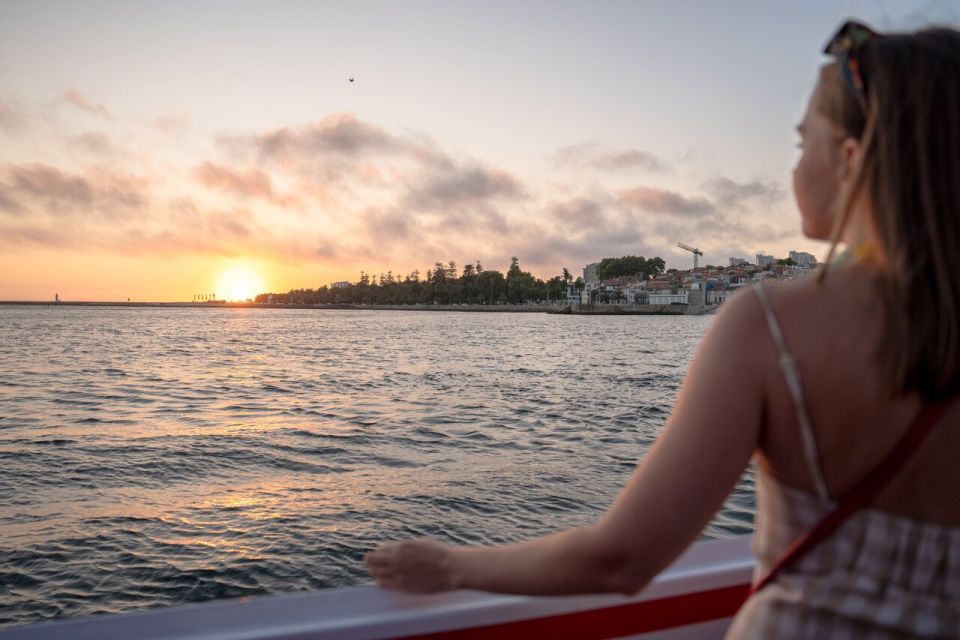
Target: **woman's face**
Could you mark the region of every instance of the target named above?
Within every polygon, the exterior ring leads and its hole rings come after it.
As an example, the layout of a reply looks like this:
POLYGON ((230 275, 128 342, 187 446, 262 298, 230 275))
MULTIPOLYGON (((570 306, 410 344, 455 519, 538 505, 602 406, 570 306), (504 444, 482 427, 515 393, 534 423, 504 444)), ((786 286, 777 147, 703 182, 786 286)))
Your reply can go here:
POLYGON ((801 155, 793 172, 794 193, 801 215, 803 233, 811 239, 828 239, 832 228, 835 205, 843 173, 843 166, 841 149, 842 133, 817 107, 822 83, 818 83, 801 122, 797 128, 800 138, 801 155))

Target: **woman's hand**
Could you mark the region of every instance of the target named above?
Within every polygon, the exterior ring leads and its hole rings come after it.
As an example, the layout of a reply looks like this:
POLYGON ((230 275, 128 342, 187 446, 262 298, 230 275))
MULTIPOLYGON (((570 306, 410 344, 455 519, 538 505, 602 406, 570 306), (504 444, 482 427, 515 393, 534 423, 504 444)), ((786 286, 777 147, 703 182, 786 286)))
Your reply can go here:
POLYGON ((381 587, 423 593, 457 589, 471 589, 501 593, 536 595, 561 595, 591 593, 636 593, 692 543, 734 487, 759 442, 765 398, 764 381, 769 378, 778 353, 767 332, 756 330, 766 323, 757 297, 742 294, 726 302, 697 352, 670 419, 616 501, 598 523, 522 542, 496 547, 452 547, 427 539, 385 544, 368 554, 365 561, 373 578, 381 587))
POLYGON ((453 548, 431 539, 422 539, 383 544, 365 556, 365 562, 370 573, 380 587, 419 593, 432 593, 456 588, 453 569, 453 548))

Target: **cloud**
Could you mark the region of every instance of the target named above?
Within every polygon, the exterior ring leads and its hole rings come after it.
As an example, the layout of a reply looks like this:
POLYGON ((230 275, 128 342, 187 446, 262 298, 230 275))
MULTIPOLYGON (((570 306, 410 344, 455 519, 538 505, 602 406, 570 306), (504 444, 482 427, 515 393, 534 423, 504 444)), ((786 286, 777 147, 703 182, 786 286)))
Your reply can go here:
POLYGON ((316 256, 310 239, 289 237, 258 224, 253 213, 245 209, 200 209, 189 198, 178 198, 170 202, 165 215, 162 207, 143 217, 100 220, 72 216, 53 220, 35 216, 29 219, 6 223, 0 218, 0 246, 28 246, 106 252, 122 255, 148 255, 170 257, 186 254, 216 255, 229 257, 246 256, 260 256, 272 258, 282 255, 285 260, 314 260, 316 256))
POLYGON ((720 208, 719 203, 711 197, 693 195, 657 188, 642 187, 609 194, 594 185, 590 193, 546 203, 532 222, 520 227, 521 233, 509 235, 506 246, 511 254, 520 256, 526 265, 550 275, 563 266, 569 267, 596 261, 603 257, 626 255, 660 256, 673 264, 688 257, 674 246, 679 241, 700 245, 712 261, 717 261, 717 251, 728 251, 730 246, 752 246, 759 243, 783 240, 795 235, 795 230, 782 228, 744 209, 733 215, 720 208))
MULTIPOLYGON (((539 182, 468 155, 450 152, 427 136, 378 125, 341 112, 308 123, 232 133, 214 139, 215 156, 183 156, 205 145, 197 130, 189 146, 155 132, 186 127, 189 119, 176 114, 138 122, 150 147, 137 146, 136 132, 125 126, 122 140, 107 126, 79 128, 64 136, 60 129, 45 131, 39 115, 30 119, 31 135, 57 135, 79 153, 71 161, 97 160, 95 167, 49 161, 0 165, 0 246, 46 246, 115 254, 244 256, 343 265, 376 272, 389 266, 397 272, 446 260, 479 259, 490 268, 505 269, 511 255, 518 255, 525 269, 548 275, 607 256, 633 254, 678 258, 672 247, 681 240, 705 249, 773 244, 786 230, 764 205, 780 201, 782 189, 761 180, 738 182, 722 176, 699 185, 699 192, 642 186, 621 190, 625 171, 661 171, 666 167, 655 154, 636 148, 607 148, 593 142, 567 147, 558 152, 558 161, 592 170, 562 173, 539 182)), ((110 112, 75 92, 65 101, 92 114, 108 117, 110 112)))
POLYGON ((86 98, 76 89, 71 87, 63 95, 63 100, 68 103, 86 112, 103 117, 109 118, 110 114, 106 107, 100 103, 93 102, 86 98))
POLYGON ((580 266, 609 256, 636 255, 669 257, 669 245, 676 242, 675 236, 665 238, 660 227, 661 222, 678 226, 694 225, 702 218, 670 217, 645 212, 613 195, 595 187, 589 193, 546 203, 532 219, 516 227, 516 231, 503 239, 503 245, 493 247, 521 257, 523 265, 549 277, 565 266, 577 274, 580 266))
POLYGON ((177 198, 168 204, 165 217, 162 206, 144 220, 128 220, 126 224, 119 223, 98 228, 84 236, 83 248, 90 244, 94 244, 103 250, 121 254, 134 255, 174 256, 185 254, 205 254, 231 257, 256 253, 272 253, 276 246, 265 252, 262 248, 275 239, 270 234, 258 228, 252 214, 244 209, 222 210, 200 210, 190 198, 177 198))
POLYGON ((466 242, 471 242, 481 239, 490 240, 510 233, 511 226, 506 217, 494 208, 488 207, 477 207, 445 212, 431 229, 434 233, 435 241, 439 241, 445 236, 454 236, 466 242))
POLYGON ((604 169, 623 169, 636 168, 645 169, 651 171, 659 171, 665 168, 662 163, 654 154, 649 152, 633 149, 598 156, 593 162, 594 166, 604 169))
POLYGON ((192 174, 195 179, 208 188, 217 189, 245 197, 260 198, 278 204, 284 204, 289 200, 280 197, 275 193, 272 181, 269 175, 260 169, 238 170, 209 162, 205 162, 194 168, 192 174))
POLYGON ((62 228, 48 228, 35 224, 4 224, 0 220, 0 245, 11 246, 24 246, 42 248, 68 248, 75 243, 71 233, 62 228))
POLYGON ((408 148, 408 144, 379 127, 359 120, 350 114, 337 113, 300 128, 281 128, 248 139, 255 147, 260 157, 267 160, 278 160, 317 155, 333 155, 351 157, 358 157, 370 152, 387 152, 402 151, 408 148))
MULTIPOLYGON (((230 166, 257 166, 283 182, 292 200, 317 207, 331 215, 347 216, 349 211, 373 205, 382 209, 400 205, 413 187, 425 197, 444 188, 443 180, 452 180, 450 166, 456 164, 445 156, 431 141, 408 135, 398 135, 348 114, 337 113, 305 125, 279 128, 262 133, 221 135, 217 141, 230 166)), ((493 176, 490 181, 503 187, 505 181, 493 176)))
POLYGON ((21 214, 24 210, 20 204, 13 196, 11 192, 12 190, 10 186, 0 183, 0 211, 4 211, 13 214, 21 214))
POLYGON ((557 166, 574 165, 580 165, 588 162, 590 157, 599 146, 596 142, 584 142, 576 144, 562 147, 556 151, 551 159, 552 164, 557 166))
POLYGON ((415 215, 396 209, 392 209, 384 211, 374 208, 370 208, 363 213, 362 217, 364 229, 375 239, 379 242, 384 242, 388 243, 404 241, 416 236, 419 226, 415 215))
POLYGON ((264 177, 268 174, 284 180, 293 201, 308 208, 310 215, 349 230, 353 250, 377 255, 375 247, 359 238, 374 233, 377 242, 387 243, 415 232, 417 241, 443 243, 442 237, 483 238, 505 234, 510 224, 499 208, 512 206, 529 197, 521 179, 504 170, 486 165, 474 159, 450 156, 425 136, 398 134, 340 112, 303 126, 275 129, 262 134, 221 136, 221 149, 230 159, 228 165, 204 164, 195 173, 207 184, 265 198, 270 196, 264 177), (233 168, 242 162, 242 166, 259 165, 260 174, 233 168), (392 234, 370 231, 381 229, 392 230, 392 234))
POLYGON ((464 253, 473 254, 488 244, 498 244, 509 235, 510 226, 506 218, 494 209, 484 207, 456 212, 426 213, 407 208, 393 206, 385 208, 371 207, 361 213, 355 223, 336 239, 328 239, 324 244, 326 253, 330 253, 332 245, 337 244, 337 255, 342 258, 376 260, 380 263, 397 261, 407 264, 424 260, 429 262, 464 253))
POLYGON ((425 209, 442 209, 472 205, 495 199, 516 200, 524 197, 524 191, 518 180, 505 171, 484 168, 478 164, 462 166, 449 162, 447 165, 432 171, 428 170, 418 184, 410 190, 406 199, 409 206, 425 209))
POLYGON ((7 197, 21 203, 31 202, 48 212, 56 214, 75 213, 88 216, 113 217, 144 207, 147 203, 146 189, 147 181, 138 177, 102 170, 92 170, 85 176, 63 172, 52 166, 37 163, 28 165, 9 165, 7 172, 10 185, 7 197))
POLYGON ((714 204, 705 198, 693 197, 686 197, 676 192, 663 189, 646 187, 638 187, 633 189, 621 191, 619 195, 621 201, 627 204, 637 206, 647 211, 693 217, 700 217, 716 214, 717 210, 714 204))
POLYGON ((177 228, 151 228, 127 227, 102 236, 97 239, 102 246, 117 253, 132 255, 148 255, 171 256, 186 254, 203 254, 233 257, 250 253, 249 248, 232 240, 228 241, 203 229, 196 229, 192 232, 177 228))
POLYGON ((321 236, 317 241, 315 246, 314 255, 318 258, 327 259, 329 260, 341 258, 341 250, 338 242, 329 238, 321 236))
POLYGON ((763 183, 757 180, 744 183, 737 182, 727 177, 720 177, 703 182, 702 188, 713 196, 718 205, 725 207, 738 207, 746 201, 754 199, 766 203, 782 200, 786 194, 780 186, 773 183, 763 183))
POLYGON ((549 219, 569 230, 585 229, 605 222, 606 218, 603 206, 597 200, 584 197, 575 197, 564 201, 549 203, 544 212, 549 219))
POLYGON ((109 156, 113 154, 115 150, 112 143, 106 134, 99 132, 87 132, 70 138, 70 143, 74 146, 87 152, 95 155, 104 156, 109 156))
POLYGON ((707 255, 700 261, 705 264, 723 262, 731 255, 748 256, 754 254, 748 248, 771 243, 779 243, 797 235, 796 226, 792 221, 783 220, 778 224, 764 213, 753 212, 734 215, 725 215, 721 214, 699 218, 660 217, 652 221, 648 228, 651 233, 662 239, 667 253, 671 253, 676 242, 683 242, 701 248, 707 255), (737 248, 731 253, 731 247, 737 248))
POLYGON ((171 224, 166 228, 176 230, 187 230, 194 236, 218 240, 241 240, 253 237, 255 233, 266 235, 263 230, 258 228, 254 215, 247 209, 239 208, 224 210, 217 209, 201 210, 190 198, 176 198, 168 204, 169 214, 168 220, 171 224))
POLYGON ((648 151, 632 148, 611 151, 594 142, 586 142, 563 147, 556 152, 553 158, 553 163, 558 166, 590 166, 607 171, 616 171, 632 169, 638 169, 655 172, 665 170, 667 165, 655 154, 648 151))
POLYGON ((507 245, 499 248, 507 255, 518 255, 525 269, 532 269, 549 277, 559 272, 562 267, 568 267, 575 276, 580 275, 579 270, 583 265, 608 257, 625 255, 664 256, 665 252, 659 237, 645 225, 639 224, 630 225, 611 219, 605 225, 588 228, 577 234, 556 229, 550 226, 534 225, 526 228, 523 233, 511 238, 507 245))
POLYGON ((235 239, 244 239, 252 237, 251 225, 253 218, 252 214, 247 210, 239 209, 235 210, 222 212, 215 212, 207 216, 207 227, 209 232, 215 236, 224 236, 235 239))
POLYGON ((93 189, 88 181, 81 177, 66 174, 51 166, 40 164, 34 164, 25 166, 15 166, 10 171, 14 189, 20 194, 37 199, 43 199, 54 204, 61 203, 73 205, 91 205, 94 197, 93 189))
MULTIPOLYGON (((759 243, 778 242, 796 235, 795 229, 769 221, 767 212, 758 212, 755 207, 738 208, 732 213, 712 197, 687 194, 660 188, 640 187, 610 194, 594 187, 592 193, 548 203, 537 218, 543 222, 537 231, 516 242, 513 250, 533 264, 544 268, 549 273, 572 258, 592 262, 604 257, 629 254, 662 257, 672 264, 687 257, 674 246, 679 242, 697 245, 707 253, 711 262, 719 260, 717 252, 729 251, 729 247, 754 246, 759 243)), ((740 203, 765 197, 775 197, 779 191, 771 185, 741 185, 732 181, 717 181, 716 186, 725 202, 731 202, 734 195, 741 196, 740 203), (745 188, 733 191, 731 185, 745 188)), ((742 248, 731 255, 746 254, 742 248)))

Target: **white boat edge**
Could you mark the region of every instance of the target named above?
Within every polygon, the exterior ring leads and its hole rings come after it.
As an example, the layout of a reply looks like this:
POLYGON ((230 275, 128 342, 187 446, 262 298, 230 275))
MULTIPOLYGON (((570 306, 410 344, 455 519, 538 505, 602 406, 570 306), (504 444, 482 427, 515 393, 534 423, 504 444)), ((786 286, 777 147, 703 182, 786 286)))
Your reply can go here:
POLYGON ((432 595, 410 595, 367 586, 225 600, 42 623, 0 630, 0 640, 92 640, 134 638, 142 640, 373 640, 388 638, 519 638, 534 637, 679 639, 722 637, 746 592, 753 574, 754 561, 750 551, 750 534, 727 539, 697 542, 640 593, 634 596, 606 595, 548 597, 507 596, 471 591, 461 591, 432 595))

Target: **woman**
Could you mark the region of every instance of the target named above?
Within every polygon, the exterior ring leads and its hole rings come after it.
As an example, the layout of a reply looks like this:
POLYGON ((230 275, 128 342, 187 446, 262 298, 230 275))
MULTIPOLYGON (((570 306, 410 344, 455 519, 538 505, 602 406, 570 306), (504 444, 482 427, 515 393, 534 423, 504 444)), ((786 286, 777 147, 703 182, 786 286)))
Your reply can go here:
POLYGON ((752 457, 759 468, 757 529, 753 544, 760 579, 795 540, 806 533, 912 432, 922 407, 937 407, 941 412, 928 435, 882 490, 801 558, 795 560, 749 598, 729 630, 733 637, 960 636, 960 464, 960 402, 949 402, 960 386, 960 33, 946 28, 879 36, 857 23, 846 23, 826 49, 837 58, 823 68, 800 127, 802 155, 794 171, 794 189, 806 236, 848 245, 846 256, 816 277, 752 289, 729 300, 704 339, 663 432, 605 516, 598 523, 518 544, 492 548, 453 548, 428 539, 383 545, 366 558, 373 577, 384 587, 424 592, 461 588, 537 595, 639 591, 693 541, 732 489, 752 457))

